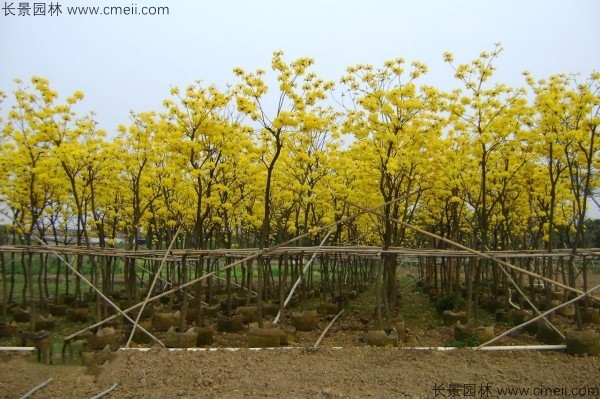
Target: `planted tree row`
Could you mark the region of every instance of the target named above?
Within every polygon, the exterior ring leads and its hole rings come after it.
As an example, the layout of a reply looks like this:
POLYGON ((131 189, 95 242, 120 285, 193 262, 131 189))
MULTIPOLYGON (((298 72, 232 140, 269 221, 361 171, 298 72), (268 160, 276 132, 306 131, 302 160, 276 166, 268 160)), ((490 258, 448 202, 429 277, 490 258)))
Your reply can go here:
MULTIPOLYGON (((418 61, 408 65, 401 59, 390 60, 378 68, 368 65, 351 66, 338 83, 325 81, 312 72, 313 59, 301 58, 288 63, 281 52, 274 53, 270 72, 234 69, 236 83, 224 89, 196 82, 184 89, 173 88, 163 110, 133 113, 130 122, 109 133, 98 129, 92 115, 82 115, 75 111, 84 94, 77 92, 61 101, 45 78, 33 77, 30 86, 17 79, 13 105, 2 122, 0 149, 0 203, 10 231, 7 243, 36 244, 35 237, 57 244, 72 236, 75 245, 111 247, 123 240, 127 249, 138 249, 143 241, 147 248, 165 248, 179 228, 182 239, 177 241, 178 248, 255 247, 262 249, 361 212, 353 203, 368 207, 386 203, 380 215, 365 215, 337 226, 329 241, 336 244, 448 248, 444 240, 424 238, 396 221, 417 225, 430 232, 480 250, 543 248, 547 250, 566 246, 575 251, 584 245, 589 199, 598 184, 598 136, 600 74, 583 77, 561 74, 538 80, 526 73, 523 88, 493 81, 494 63, 502 50, 499 44, 470 63, 455 64, 451 53, 443 56, 456 80, 457 88, 446 92, 422 83, 428 67, 418 61)), ((392 313, 397 311, 396 256, 384 255, 382 272, 384 297, 392 313)), ((129 299, 135 298, 136 262, 126 257, 124 272, 129 299)), ((483 259, 470 268, 468 282, 475 282, 492 265, 483 259)), ((258 294, 262 298, 265 266, 263 257, 258 256, 258 294)), ((110 266, 91 258, 93 271, 106 274, 110 266)), ((570 284, 574 284, 575 269, 572 263, 568 269, 570 284)), ((83 256, 73 259, 78 270, 83 269, 83 256)), ((311 237, 312 244, 319 242, 324 232, 311 237)))

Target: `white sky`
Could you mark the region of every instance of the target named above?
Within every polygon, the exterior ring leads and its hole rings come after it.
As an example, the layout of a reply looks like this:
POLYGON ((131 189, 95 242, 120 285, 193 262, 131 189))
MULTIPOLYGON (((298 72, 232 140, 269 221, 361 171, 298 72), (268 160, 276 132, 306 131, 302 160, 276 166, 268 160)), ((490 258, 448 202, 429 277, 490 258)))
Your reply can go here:
MULTIPOLYGON (((424 61, 431 70, 424 81, 441 89, 455 88, 452 69, 441 60, 444 51, 454 52, 456 62, 470 62, 482 51, 492 49, 495 42, 501 42, 505 49, 497 63, 497 79, 512 86, 524 86, 521 72, 528 69, 537 79, 563 72, 581 73, 584 77, 600 69, 600 1, 596 0, 298 0, 232 0, 186 1, 178 0, 92 1, 58 0, 63 12, 60 16, 6 16, 0 9, 0 89, 8 94, 16 88, 12 80, 18 77, 26 81, 35 75, 46 77, 62 99, 76 90, 84 91, 86 98, 78 108, 82 113, 93 109, 102 128, 113 134, 118 125, 129 123, 129 111, 162 110, 162 102, 173 85, 184 87, 198 79, 221 86, 237 82, 231 70, 237 66, 250 70, 261 68, 269 70, 272 51, 283 49, 288 61, 306 55, 316 59, 315 70, 325 79, 338 80, 348 66, 361 62, 378 66, 390 58, 403 57, 408 61, 424 61), (169 15, 153 16, 87 16, 66 14, 66 6, 130 6, 135 4, 139 8, 146 6, 169 6, 169 15)), ((10 98, 2 107, 0 114, 5 115, 11 104, 10 98)), ((15 7, 22 1, 13 0, 15 7)))
MULTIPOLYGON (((456 62, 469 62, 484 50, 491 50, 495 42, 502 42, 505 49, 498 62, 497 79, 514 86, 523 86, 522 71, 529 70, 539 78, 562 72, 579 72, 585 75, 600 68, 600 1, 594 0, 369 0, 233 0, 185 1, 178 0, 92 1, 58 0, 63 12, 60 16, 4 16, 4 10, 0 10, 0 89, 8 94, 14 90, 13 79, 18 77, 26 81, 35 75, 46 77, 62 99, 76 90, 82 90, 86 97, 79 110, 95 110, 101 128, 113 133, 118 124, 129 122, 129 111, 162 110, 162 101, 169 96, 170 85, 184 87, 198 79, 221 86, 237 82, 231 70, 237 66, 250 70, 260 68, 269 69, 272 51, 282 49, 288 61, 305 55, 316 59, 315 70, 326 79, 338 80, 349 65, 367 63, 379 66, 387 59, 402 57, 408 62, 416 60, 425 62, 431 70, 425 81, 442 89, 454 88, 452 69, 441 60, 444 51, 454 52, 456 62), (169 16, 100 16, 66 15, 66 6, 144 6, 169 6, 169 16)), ((11 103, 7 100, 1 113, 5 114, 11 103)))

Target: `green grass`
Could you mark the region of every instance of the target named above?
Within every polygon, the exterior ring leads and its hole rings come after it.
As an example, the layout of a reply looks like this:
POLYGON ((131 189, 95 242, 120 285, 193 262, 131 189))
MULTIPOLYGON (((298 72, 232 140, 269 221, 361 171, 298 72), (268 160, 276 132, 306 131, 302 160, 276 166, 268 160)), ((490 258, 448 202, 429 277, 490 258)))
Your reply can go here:
POLYGON ((403 294, 401 312, 402 315, 408 328, 426 325, 437 327, 443 326, 443 321, 437 312, 433 303, 429 300, 427 296, 420 293, 417 287, 413 286, 403 294))

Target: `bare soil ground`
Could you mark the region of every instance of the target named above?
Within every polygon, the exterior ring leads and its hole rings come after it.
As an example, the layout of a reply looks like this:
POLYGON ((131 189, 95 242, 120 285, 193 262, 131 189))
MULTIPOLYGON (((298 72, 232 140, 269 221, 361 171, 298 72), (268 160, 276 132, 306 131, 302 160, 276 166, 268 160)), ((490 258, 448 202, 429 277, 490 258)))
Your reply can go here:
POLYGON ((514 395, 520 397, 536 397, 532 390, 536 388, 555 388, 586 393, 583 397, 599 396, 600 362, 596 357, 575 357, 555 352, 474 352, 468 348, 450 352, 427 352, 385 348, 355 347, 340 349, 323 347, 314 352, 301 349, 273 350, 251 350, 203 352, 170 352, 158 349, 148 352, 120 351, 114 360, 102 366, 102 371, 96 375, 87 375, 83 366, 47 366, 35 363, 20 356, 13 356, 0 362, 0 398, 18 398, 33 387, 52 377, 54 381, 30 397, 34 398, 80 398, 91 397, 116 383, 120 385, 106 397, 111 398, 282 398, 338 397, 343 398, 429 398, 446 396, 467 397, 470 391, 474 397, 510 397, 499 393, 498 389, 511 388, 531 389, 530 394, 514 395))
MULTIPOLYGON (((375 325, 368 299, 358 298, 334 325, 316 351, 309 350, 333 316, 320 316, 319 329, 309 332, 298 332, 296 340, 287 348, 255 350, 247 349, 247 330, 237 333, 216 333, 213 347, 235 347, 239 350, 168 351, 155 346, 149 352, 117 351, 115 357, 96 368, 77 365, 45 365, 37 363, 31 355, 0 354, 0 398, 19 398, 34 387, 52 377, 52 382, 31 396, 35 398, 89 398, 118 382, 116 389, 108 394, 106 398, 302 398, 325 397, 348 398, 415 398, 470 397, 484 398, 564 396, 600 397, 600 357, 577 357, 554 351, 515 351, 477 352, 467 348, 448 352, 369 347, 364 342, 365 333, 375 325), (510 394, 501 389, 524 389, 510 394)), ((452 327, 443 326, 441 319, 426 296, 413 289, 404 294, 402 308, 408 331, 405 347, 441 346, 453 339, 452 327)), ((498 341, 497 345, 520 345, 539 344, 533 336, 518 333, 498 341)), ((560 328, 573 325, 571 319, 556 316, 553 320, 560 328)), ((496 335, 508 329, 511 325, 495 324, 496 335)))

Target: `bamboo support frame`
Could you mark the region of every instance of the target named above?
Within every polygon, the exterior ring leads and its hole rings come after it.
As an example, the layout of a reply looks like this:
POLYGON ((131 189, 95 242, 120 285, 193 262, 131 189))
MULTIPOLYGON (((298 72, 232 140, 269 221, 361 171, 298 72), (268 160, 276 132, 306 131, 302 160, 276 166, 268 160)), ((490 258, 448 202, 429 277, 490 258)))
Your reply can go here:
POLYGON ((503 337, 528 325, 542 318, 543 318, 559 309, 567 306, 587 296, 590 296, 590 294, 598 289, 600 289, 600 285, 598 285, 593 288, 576 297, 553 308, 511 329, 510 329, 491 340, 478 346, 476 349, 480 349, 491 343, 496 341, 503 337))
MULTIPOLYGON (((221 268, 221 271, 226 270, 262 255, 266 254, 309 236, 317 233, 337 226, 355 219, 369 211, 374 211, 389 204, 403 200, 419 193, 416 191, 405 196, 400 197, 366 210, 354 215, 329 224, 313 231, 302 234, 286 241, 261 250, 258 250, 253 254, 233 262, 221 268)), ((154 301, 184 288, 194 285, 207 278, 215 275, 219 272, 216 269, 215 271, 207 273, 180 286, 169 290, 155 296, 148 298, 148 302, 154 301)), ((113 315, 84 329, 70 335, 63 340, 67 341, 92 328, 97 327, 117 317, 117 315, 113 315)), ((124 314, 131 311, 137 309, 142 306, 141 302, 120 312, 124 314)), ((140 325, 139 327, 143 332, 144 330, 140 325)))
MULTIPOLYGON (((284 308, 286 307, 291 299, 296 288, 297 288, 301 281, 308 268, 312 263, 316 257, 317 253, 315 252, 307 263, 303 268, 302 272, 298 278, 295 282, 290 291, 284 302, 284 308)), ((322 246, 326 241, 328 239, 334 228, 332 227, 324 238, 321 242, 319 246, 322 246)), ((277 324, 281 316, 281 311, 279 311, 273 322, 277 324)))
MULTIPOLYGON (((135 333, 135 332, 139 325, 139 320, 145 307, 148 302, 149 297, 152 295, 152 292, 157 282, 168 255, 175 243, 181 228, 180 226, 174 235, 164 256, 160 264, 157 272, 148 291, 147 295, 138 313, 125 347, 128 348, 135 333)), ((163 345, 161 341, 161 343, 164 348, 164 343, 163 345)))
MULTIPOLYGON (((323 245, 325 240, 317 247, 285 247, 288 245, 305 237, 337 226, 355 219, 367 213, 383 217, 385 216, 376 210, 391 203, 403 200, 418 193, 414 192, 406 196, 401 197, 372 208, 367 208, 349 201, 345 202, 361 210, 358 214, 348 217, 315 230, 301 235, 287 241, 262 250, 253 249, 235 250, 171 250, 171 245, 167 251, 129 251, 75 247, 51 247, 34 235, 44 248, 39 248, 16 246, 0 246, 0 252, 51 252, 65 263, 76 274, 114 308, 118 313, 92 325, 65 338, 65 342, 88 330, 99 326, 121 315, 134 323, 134 329, 138 328, 162 346, 162 342, 131 319, 126 313, 144 306, 148 303, 195 284, 210 277, 217 277, 218 273, 255 258, 260 255, 269 255, 273 256, 280 252, 297 251, 305 251, 313 254, 309 265, 318 253, 336 252, 342 254, 351 255, 376 256, 384 252, 398 253, 407 256, 454 256, 458 257, 475 256, 488 259, 500 265, 503 272, 508 275, 504 267, 506 267, 564 289, 579 294, 584 292, 577 289, 521 268, 499 259, 495 255, 507 258, 527 257, 536 256, 540 254, 549 255, 540 251, 505 252, 499 251, 482 252, 478 251, 396 219, 390 218, 390 220, 417 232, 444 241, 462 251, 457 251, 406 249, 390 248, 384 251, 375 247, 327 247, 323 245), (243 257, 221 268, 196 278, 180 286, 151 297, 152 289, 144 301, 122 310, 112 302, 97 288, 84 277, 77 272, 74 267, 64 260, 60 253, 74 253, 92 256, 132 257, 138 259, 142 256, 146 256, 150 259, 156 260, 155 256, 162 254, 164 263, 167 259, 177 260, 183 255, 188 254, 197 256, 207 254, 215 258, 224 256, 243 257)), ((600 249, 583 249, 577 253, 600 257, 600 249)), ((571 254, 564 251, 555 251, 551 256, 562 257, 571 254)), ((596 300, 600 300, 599 296, 587 295, 596 300)), ((286 305, 293 292, 293 288, 286 300, 286 305)), ((529 303, 528 298, 517 288, 529 303)), ((532 308, 539 314, 539 309, 532 308)))
MULTIPOLYGON (((539 279, 548 283, 580 295, 585 293, 584 292, 574 287, 569 286, 519 267, 511 264, 485 252, 481 252, 456 242, 407 223, 395 218, 390 218, 391 221, 399 224, 421 234, 440 240, 460 249, 471 253, 479 257, 484 258, 511 269, 539 279)), ((346 203, 364 211, 380 217, 386 217, 382 213, 365 207, 359 204, 354 203, 350 201, 344 200, 346 203)), ((590 295, 590 297, 596 300, 600 300, 600 297, 590 295)))
MULTIPOLYGON (((38 236, 32 236, 37 240, 43 245, 45 246, 59 258, 60 260, 64 262, 66 266, 83 281, 91 287, 98 295, 115 309, 118 313, 113 317, 117 317, 117 315, 121 315, 131 322, 135 323, 130 317, 115 304, 107 297, 93 284, 89 281, 80 273, 65 259, 60 255, 52 250, 50 246, 45 243, 38 236)), ((153 340, 163 347, 165 345, 152 334, 142 327, 138 326, 142 332, 143 332, 147 335, 153 340)), ((81 333, 94 327, 89 327, 79 332, 81 333)), ((72 337, 67 340, 65 337, 65 342, 68 342, 72 337)))

